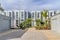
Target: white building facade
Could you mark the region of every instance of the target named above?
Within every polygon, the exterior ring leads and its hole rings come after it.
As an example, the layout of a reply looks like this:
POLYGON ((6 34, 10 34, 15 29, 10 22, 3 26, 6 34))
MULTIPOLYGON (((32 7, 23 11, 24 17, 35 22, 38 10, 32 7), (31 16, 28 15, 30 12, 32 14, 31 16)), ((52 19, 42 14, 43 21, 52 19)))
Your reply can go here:
MULTIPOLYGON (((7 16, 9 15, 11 23, 11 28, 18 28, 19 24, 23 22, 24 21, 26 21, 26 19, 31 18, 32 19, 31 24, 31 26, 36 26, 36 19, 43 19, 43 17, 41 15, 41 11, 33 11, 29 12, 31 11, 19 10, 15 10, 11 11, 4 11, 4 15, 8 15, 7 16), (14 21, 11 21, 12 20, 14 21)), ((50 17, 54 15, 54 11, 49 11, 48 14, 49 12, 48 16, 50 17)))
POLYGON ((32 23, 31 24, 32 26, 36 26, 36 19, 41 19, 41 15, 40 11, 32 11, 31 14, 32 23))

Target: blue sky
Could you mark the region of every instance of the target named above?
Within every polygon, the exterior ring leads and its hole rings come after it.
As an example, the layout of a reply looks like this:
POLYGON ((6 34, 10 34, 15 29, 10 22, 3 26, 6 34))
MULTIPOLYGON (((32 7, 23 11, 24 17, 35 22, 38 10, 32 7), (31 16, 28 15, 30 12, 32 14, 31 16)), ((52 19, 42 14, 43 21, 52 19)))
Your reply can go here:
POLYGON ((0 4, 1 3, 3 8, 6 10, 17 10, 15 9, 20 10, 41 10, 45 9, 52 10, 60 10, 60 0, 0 0, 0 4))

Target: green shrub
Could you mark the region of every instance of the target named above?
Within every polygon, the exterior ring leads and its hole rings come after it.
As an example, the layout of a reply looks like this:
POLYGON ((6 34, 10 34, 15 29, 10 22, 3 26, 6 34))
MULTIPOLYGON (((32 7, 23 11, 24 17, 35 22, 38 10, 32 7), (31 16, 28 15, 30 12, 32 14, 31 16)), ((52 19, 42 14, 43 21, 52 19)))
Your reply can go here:
POLYGON ((38 26, 34 27, 38 30, 41 28, 38 26))
POLYGON ((51 29, 51 25, 49 23, 46 25, 46 29, 51 29))
POLYGON ((45 26, 43 25, 41 26, 36 26, 35 28, 38 30, 44 30, 45 28, 45 26))
POLYGON ((43 30, 44 28, 44 26, 42 26, 41 25, 40 30, 43 30))
POLYGON ((35 28, 38 30, 40 30, 44 29, 44 26, 36 26, 35 28))
POLYGON ((19 25, 19 28, 22 28, 23 24, 21 22, 19 25))
POLYGON ((41 23, 40 21, 41 25, 44 25, 45 23, 41 21, 41 23))

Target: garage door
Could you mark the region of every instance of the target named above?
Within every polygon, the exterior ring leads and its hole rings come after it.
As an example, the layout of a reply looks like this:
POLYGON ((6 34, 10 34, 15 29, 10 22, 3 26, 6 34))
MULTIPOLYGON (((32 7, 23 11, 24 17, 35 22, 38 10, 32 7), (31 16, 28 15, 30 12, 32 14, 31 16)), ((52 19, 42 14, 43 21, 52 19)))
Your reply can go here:
POLYGON ((51 18, 51 30, 53 30, 60 33, 60 14, 52 17, 51 18))
POLYGON ((0 32, 6 30, 10 29, 10 20, 8 19, 0 19, 0 32))
POLYGON ((52 30, 56 30, 57 24, 57 22, 54 17, 51 21, 51 28, 52 30))

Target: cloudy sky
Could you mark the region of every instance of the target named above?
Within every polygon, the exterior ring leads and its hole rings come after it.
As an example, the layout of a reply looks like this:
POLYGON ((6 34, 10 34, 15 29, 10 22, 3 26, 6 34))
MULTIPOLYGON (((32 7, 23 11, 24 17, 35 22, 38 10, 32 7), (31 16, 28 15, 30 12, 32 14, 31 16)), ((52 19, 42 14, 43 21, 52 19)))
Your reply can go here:
POLYGON ((60 0, 0 0, 0 4, 1 3, 3 8, 6 10, 17 10, 15 9, 20 10, 41 10, 45 9, 52 10, 60 10, 60 0))

